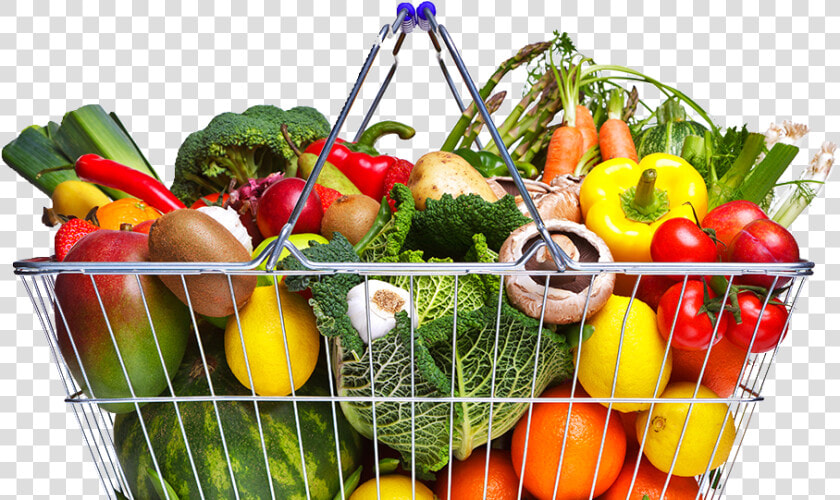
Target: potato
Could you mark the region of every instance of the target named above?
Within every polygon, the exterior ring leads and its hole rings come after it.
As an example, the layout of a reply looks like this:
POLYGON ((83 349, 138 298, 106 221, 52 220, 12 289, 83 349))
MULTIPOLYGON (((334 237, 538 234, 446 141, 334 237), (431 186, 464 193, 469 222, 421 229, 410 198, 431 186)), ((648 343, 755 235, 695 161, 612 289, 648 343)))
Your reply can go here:
POLYGON ((426 199, 432 199, 439 200, 446 192, 455 198, 463 194, 476 194, 490 202, 499 200, 482 175, 463 158, 453 153, 439 151, 423 155, 416 163, 409 177, 408 186, 412 192, 417 209, 422 210, 426 209, 426 199))

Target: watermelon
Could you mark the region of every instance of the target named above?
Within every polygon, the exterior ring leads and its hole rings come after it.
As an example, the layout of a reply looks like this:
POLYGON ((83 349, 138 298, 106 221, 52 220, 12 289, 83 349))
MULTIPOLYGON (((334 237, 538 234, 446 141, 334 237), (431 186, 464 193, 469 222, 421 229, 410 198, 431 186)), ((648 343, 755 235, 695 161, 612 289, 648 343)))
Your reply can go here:
MULTIPOLYGON (((297 406, 305 455, 306 474, 311 500, 331 500, 340 490, 340 482, 361 464, 362 439, 347 422, 337 406, 336 413, 341 453, 341 475, 338 470, 334 434, 333 412, 329 402, 299 402, 297 406)), ((253 401, 219 401, 217 405, 232 468, 240 498, 272 498, 253 401)), ((183 401, 178 405, 204 498, 234 498, 234 491, 213 403, 206 401, 183 401)), ((293 404, 287 401, 259 402, 259 412, 276 499, 306 499, 293 404)), ((173 403, 148 403, 140 411, 164 480, 181 500, 201 497, 173 403)), ((121 414, 114 421, 114 437, 118 458, 135 498, 159 498, 157 491, 162 491, 137 412, 121 414)), ((208 336, 203 342, 211 379, 216 395, 252 395, 235 378, 224 361, 224 349, 219 336, 208 336)), ((204 366, 195 344, 189 350, 172 382, 176 396, 208 396, 209 392, 204 366)), ((301 395, 329 395, 326 364, 321 359, 313 375, 297 393, 301 395)))
POLYGON ((640 159, 652 153, 665 153, 680 156, 685 138, 692 134, 703 137, 708 128, 697 122, 687 120, 684 108, 673 100, 668 100, 657 109, 656 115, 658 124, 644 129, 634 137, 638 156, 640 159))

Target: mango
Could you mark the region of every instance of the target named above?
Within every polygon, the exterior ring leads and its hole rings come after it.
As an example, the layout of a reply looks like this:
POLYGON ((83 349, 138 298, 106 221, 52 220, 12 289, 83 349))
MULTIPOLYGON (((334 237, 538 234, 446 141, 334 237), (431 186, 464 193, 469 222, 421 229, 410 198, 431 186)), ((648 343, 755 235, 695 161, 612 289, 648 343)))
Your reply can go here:
MULTIPOLYGON (((87 396, 93 398, 131 398, 133 392, 136 397, 152 397, 160 395, 167 387, 167 377, 174 376, 184 355, 190 332, 191 321, 188 309, 153 275, 136 275, 94 275, 68 274, 60 274, 55 281, 55 319, 59 348, 75 380, 87 396), (115 341, 131 384, 130 389, 115 346, 115 341)), ((145 262, 149 260, 147 236, 141 233, 100 229, 82 238, 68 254, 64 262, 145 262)), ((134 402, 100 403, 103 409, 116 413, 134 411, 134 402)))

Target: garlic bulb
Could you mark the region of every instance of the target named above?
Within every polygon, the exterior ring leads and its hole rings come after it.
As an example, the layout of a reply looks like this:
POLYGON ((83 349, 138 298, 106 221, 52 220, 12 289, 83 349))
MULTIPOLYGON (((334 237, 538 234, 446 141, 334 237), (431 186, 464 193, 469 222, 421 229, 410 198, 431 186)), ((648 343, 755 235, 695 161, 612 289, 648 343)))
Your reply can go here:
POLYGON ((370 300, 366 295, 365 283, 361 283, 350 290, 347 295, 348 313, 351 323, 366 344, 373 340, 384 336, 396 326, 395 314, 406 309, 415 327, 417 326, 416 312, 409 310, 410 298, 409 292, 386 282, 377 280, 369 280, 366 285, 370 300), (369 318, 370 332, 368 332, 368 308, 370 312, 369 318))
POLYGON ((225 208, 219 206, 206 206, 196 209, 208 215, 221 224, 238 239, 250 254, 253 250, 252 240, 245 227, 240 220, 239 213, 231 207, 225 208))

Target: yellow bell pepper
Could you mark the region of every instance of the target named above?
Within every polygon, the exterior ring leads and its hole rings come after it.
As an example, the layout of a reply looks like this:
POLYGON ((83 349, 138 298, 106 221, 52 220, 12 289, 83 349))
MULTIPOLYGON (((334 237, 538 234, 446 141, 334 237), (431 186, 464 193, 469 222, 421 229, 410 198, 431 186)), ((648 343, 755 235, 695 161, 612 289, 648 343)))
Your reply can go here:
POLYGON ((682 158, 672 155, 658 153, 646 156, 638 163, 626 158, 616 158, 602 163, 594 168, 585 178, 581 186, 580 203, 586 226, 605 240, 613 255, 614 261, 635 262, 651 262, 650 245, 654 232, 665 220, 681 217, 702 220, 707 211, 707 189, 702 176, 682 158))

